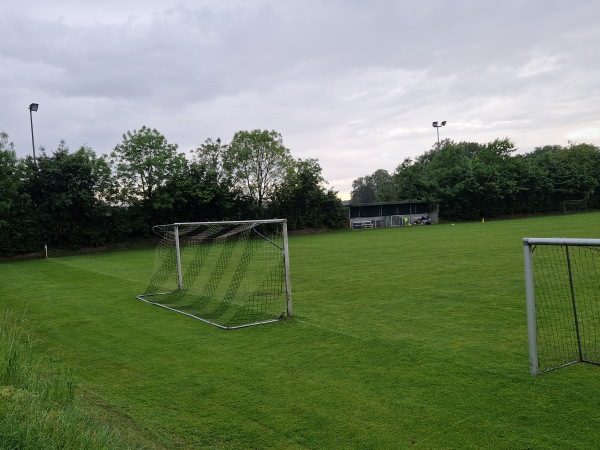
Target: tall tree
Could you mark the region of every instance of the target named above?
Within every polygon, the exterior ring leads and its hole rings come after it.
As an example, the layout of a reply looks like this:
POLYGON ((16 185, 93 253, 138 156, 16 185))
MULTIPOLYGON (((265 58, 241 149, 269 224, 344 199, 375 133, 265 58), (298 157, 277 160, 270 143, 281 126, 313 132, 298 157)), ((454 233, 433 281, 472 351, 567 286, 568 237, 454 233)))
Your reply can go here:
POLYGON ((284 182, 274 191, 273 200, 269 207, 272 216, 288 219, 288 225, 291 230, 299 229, 329 227, 327 228, 341 228, 345 222, 345 217, 341 202, 334 191, 325 188, 325 181, 322 175, 322 170, 317 159, 299 159, 288 173, 284 182))
POLYGON ((377 169, 374 173, 370 175, 371 180, 375 190, 376 198, 378 202, 387 202, 397 200, 394 192, 393 185, 393 180, 391 176, 387 170, 381 169, 377 169))
POLYGON ((396 200, 433 200, 437 199, 437 194, 433 180, 429 177, 426 168, 426 164, 418 161, 414 161, 410 158, 406 158, 396 169, 392 177, 393 188, 395 193, 396 200))
POLYGON ((368 176, 360 177, 353 181, 352 185, 351 198, 352 203, 372 203, 377 201, 377 196, 375 187, 371 178, 367 175, 368 176))
POLYGON ((106 209, 100 198, 104 196, 109 172, 108 163, 102 158, 98 158, 90 148, 84 146, 72 154, 62 140, 55 152, 50 156, 43 150, 38 160, 38 166, 33 179, 32 191, 46 230, 45 236, 50 244, 72 247, 104 244, 109 238, 109 231, 106 226, 106 209))
POLYGON ((233 154, 229 151, 230 145, 223 143, 220 138, 213 140, 209 138, 199 147, 193 151, 193 163, 202 168, 213 178, 215 184, 225 186, 233 191, 235 183, 233 154))
POLYGON ((166 138, 155 129, 151 129, 144 126, 138 131, 128 132, 123 135, 123 141, 114 148, 110 155, 110 162, 114 171, 117 188, 117 194, 114 199, 123 204, 130 205, 141 204, 151 208, 169 207, 167 198, 155 199, 155 193, 160 186, 164 186, 170 178, 183 170, 186 164, 186 159, 184 155, 177 152, 177 145, 168 143, 166 138), (159 200, 168 204, 158 204, 159 200))
POLYGON ((600 186, 600 149, 594 145, 584 144, 571 144, 567 147, 557 146, 547 146, 538 148, 532 153, 526 156, 526 160, 531 164, 545 168, 551 180, 551 197, 550 201, 551 209, 559 209, 564 201, 573 200, 581 200, 587 203, 587 207, 596 207, 600 206, 597 193, 600 186))
POLYGON ((251 202, 243 196, 240 190, 236 185, 231 166, 227 159, 229 155, 227 144, 223 144, 220 139, 207 139, 201 146, 191 152, 193 156, 185 171, 173 176, 163 187, 159 188, 159 195, 166 195, 173 199, 173 207, 169 210, 164 212, 163 222, 176 221, 203 221, 252 218, 248 211, 248 207, 251 202))
POLYGON ((373 174, 361 177, 353 181, 353 189, 351 193, 351 200, 355 203, 387 202, 397 200, 397 193, 394 187, 394 180, 387 170, 381 169, 377 169, 373 174))
POLYGON ((0 132, 0 191, 2 194, 0 197, 0 227, 6 226, 7 222, 6 220, 14 207, 14 203, 18 197, 19 185, 16 175, 17 160, 13 142, 8 142, 9 136, 4 132, 0 132))
POLYGON ((255 207, 261 208, 265 202, 269 201, 276 187, 283 182, 287 172, 294 162, 289 150, 284 146, 282 137, 277 131, 256 130, 250 131, 240 131, 236 132, 230 145, 228 161, 232 164, 232 169, 243 192, 253 200, 255 207))
POLYGON ((29 172, 26 164, 17 159, 13 143, 9 141, 9 135, 0 131, 0 256, 10 256, 17 253, 23 253, 42 250, 43 241, 40 236, 40 227, 45 225, 38 220, 37 209, 25 185, 29 172))

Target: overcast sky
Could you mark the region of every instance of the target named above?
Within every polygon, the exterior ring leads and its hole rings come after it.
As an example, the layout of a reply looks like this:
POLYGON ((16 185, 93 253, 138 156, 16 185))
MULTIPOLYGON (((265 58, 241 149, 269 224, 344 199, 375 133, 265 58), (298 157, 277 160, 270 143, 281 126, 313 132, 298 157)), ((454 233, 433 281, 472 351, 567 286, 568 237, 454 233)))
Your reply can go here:
POLYGON ((295 158, 318 158, 326 181, 346 200, 353 180, 382 168, 392 172, 406 158, 420 156, 438 141, 432 122, 446 120, 448 125, 439 129, 440 138, 483 143, 508 136, 523 154, 539 146, 572 142, 600 145, 600 0, 211 0, 105 0, 96 3, 77 0, 3 0, 0 6, 0 130, 9 134, 19 156, 32 154, 29 103, 40 104, 33 116, 36 149, 56 150, 61 138, 73 152, 85 143, 99 155, 109 152, 122 141, 122 134, 146 126, 156 129, 186 154, 209 138, 229 142, 236 131, 259 129, 277 130, 295 158))

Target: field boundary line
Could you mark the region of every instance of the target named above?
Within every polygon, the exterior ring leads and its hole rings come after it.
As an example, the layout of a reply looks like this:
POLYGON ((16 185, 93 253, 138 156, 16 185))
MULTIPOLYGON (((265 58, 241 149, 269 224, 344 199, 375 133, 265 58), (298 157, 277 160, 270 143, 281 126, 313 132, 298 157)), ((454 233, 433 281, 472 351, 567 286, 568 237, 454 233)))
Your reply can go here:
POLYGON ((117 278, 128 281, 143 284, 147 284, 147 280, 142 281, 129 278, 122 276, 116 275, 112 273, 96 270, 91 269, 72 264, 69 264, 62 261, 62 258, 48 258, 48 261, 65 266, 78 269, 80 270, 98 274, 103 275, 109 277, 117 278))

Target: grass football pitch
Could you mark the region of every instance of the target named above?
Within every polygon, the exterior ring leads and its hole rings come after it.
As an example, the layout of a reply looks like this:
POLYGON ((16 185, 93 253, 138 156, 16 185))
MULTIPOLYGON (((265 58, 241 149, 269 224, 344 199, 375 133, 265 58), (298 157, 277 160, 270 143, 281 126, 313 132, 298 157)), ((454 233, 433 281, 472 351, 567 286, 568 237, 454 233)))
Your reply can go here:
POLYGON ((1 308, 25 316, 28 332, 36 341, 35 349, 49 363, 69 368, 77 380, 77 395, 103 420, 113 424, 127 440, 152 448, 271 449, 591 448, 600 441, 600 367, 578 364, 535 377, 529 376, 522 237, 565 237, 600 238, 600 212, 575 215, 357 231, 345 231, 290 237, 290 248, 294 319, 229 332, 135 299, 148 285, 153 266, 153 250, 130 250, 0 264, 1 308))

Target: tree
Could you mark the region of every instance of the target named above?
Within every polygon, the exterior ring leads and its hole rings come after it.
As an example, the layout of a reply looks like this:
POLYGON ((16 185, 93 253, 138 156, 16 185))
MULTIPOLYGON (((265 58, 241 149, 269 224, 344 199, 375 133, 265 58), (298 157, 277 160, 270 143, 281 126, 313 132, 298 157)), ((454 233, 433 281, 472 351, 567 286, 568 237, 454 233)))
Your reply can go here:
POLYGON ((273 193, 273 202, 268 206, 273 217, 287 218, 289 230, 326 227, 331 228, 341 228, 345 222, 345 217, 341 202, 334 191, 324 188, 325 181, 322 176, 322 170, 317 159, 299 159, 288 172, 284 181, 273 193))
POLYGON ((353 189, 351 193, 352 202, 357 203, 388 202, 397 200, 397 192, 394 187, 394 181, 391 175, 385 169, 378 169, 373 174, 361 177, 353 181, 353 189))
POLYGON ((0 197, 0 227, 7 224, 6 220, 14 208, 14 204, 19 194, 19 181, 16 175, 17 160, 13 142, 8 141, 9 135, 0 131, 0 191, 2 194, 0 197))
POLYGON ((377 169, 374 173, 370 175, 370 179, 375 191, 376 201, 381 202, 387 202, 397 200, 394 192, 393 185, 393 181, 391 176, 387 170, 381 169, 377 169))
POLYGON ((74 247, 103 245, 109 239, 110 233, 107 226, 107 209, 101 200, 107 187, 110 170, 104 158, 97 158, 95 154, 89 147, 83 146, 74 153, 70 153, 64 141, 61 141, 56 151, 49 157, 43 149, 32 179, 31 192, 37 206, 45 231, 44 236, 49 244, 74 247))
POLYGON ((0 131, 0 151, 7 152, 14 152, 14 144, 13 142, 9 142, 9 135, 6 133, 2 131, 1 133, 0 131))
POLYGON ((164 186, 159 188, 159 195, 166 195, 173 199, 173 208, 164 211, 162 222, 183 221, 206 221, 250 218, 249 208, 250 202, 236 185, 231 166, 227 159, 230 155, 228 151, 229 146, 222 143, 220 139, 215 140, 207 139, 201 146, 192 151, 193 158, 184 171, 173 176, 164 186))
POLYGON ((377 197, 375 187, 372 180, 369 176, 364 176, 357 179, 353 181, 352 185, 351 198, 352 203, 372 203, 377 201, 377 197))
POLYGON ((35 206, 29 194, 26 190, 24 181, 27 173, 25 164, 17 159, 13 143, 8 141, 9 135, 0 131, 0 256, 10 256, 16 253, 24 253, 42 249, 42 240, 39 235, 39 223, 35 206))
POLYGON ((392 177, 392 183, 396 199, 401 200, 433 200, 437 198, 437 194, 435 191, 435 185, 429 176, 426 169, 426 165, 418 161, 414 161, 410 158, 406 158, 396 169, 392 177))
POLYGON ((549 146, 539 147, 533 152, 525 156, 525 160, 531 165, 542 168, 548 177, 547 210, 559 210, 563 201, 572 200, 582 200, 587 203, 587 207, 596 207, 600 206, 598 199, 597 190, 600 185, 600 149, 594 145, 584 144, 571 144, 567 147, 557 146, 549 146))
POLYGON ((229 149, 230 145, 222 143, 220 137, 214 141, 209 138, 199 147, 193 151, 193 162, 200 166, 205 167, 207 171, 213 174, 216 183, 223 184, 233 187, 235 183, 233 170, 234 162, 230 160, 233 156, 229 149))
POLYGON ((265 202, 268 202, 277 186, 282 183, 293 162, 290 152, 283 144, 282 136, 276 131, 257 130, 249 131, 240 131, 236 132, 229 147, 227 161, 242 190, 253 201, 255 208, 261 208, 265 202))
POLYGON ((124 133, 122 143, 117 145, 110 155, 110 162, 114 171, 117 188, 115 199, 120 203, 127 205, 133 205, 141 203, 148 208, 160 208, 172 206, 167 198, 160 199, 164 204, 158 204, 155 200, 155 195, 158 188, 165 185, 170 178, 183 170, 186 164, 185 156, 177 152, 177 145, 168 143, 165 137, 156 130, 144 126, 138 131, 124 133))

